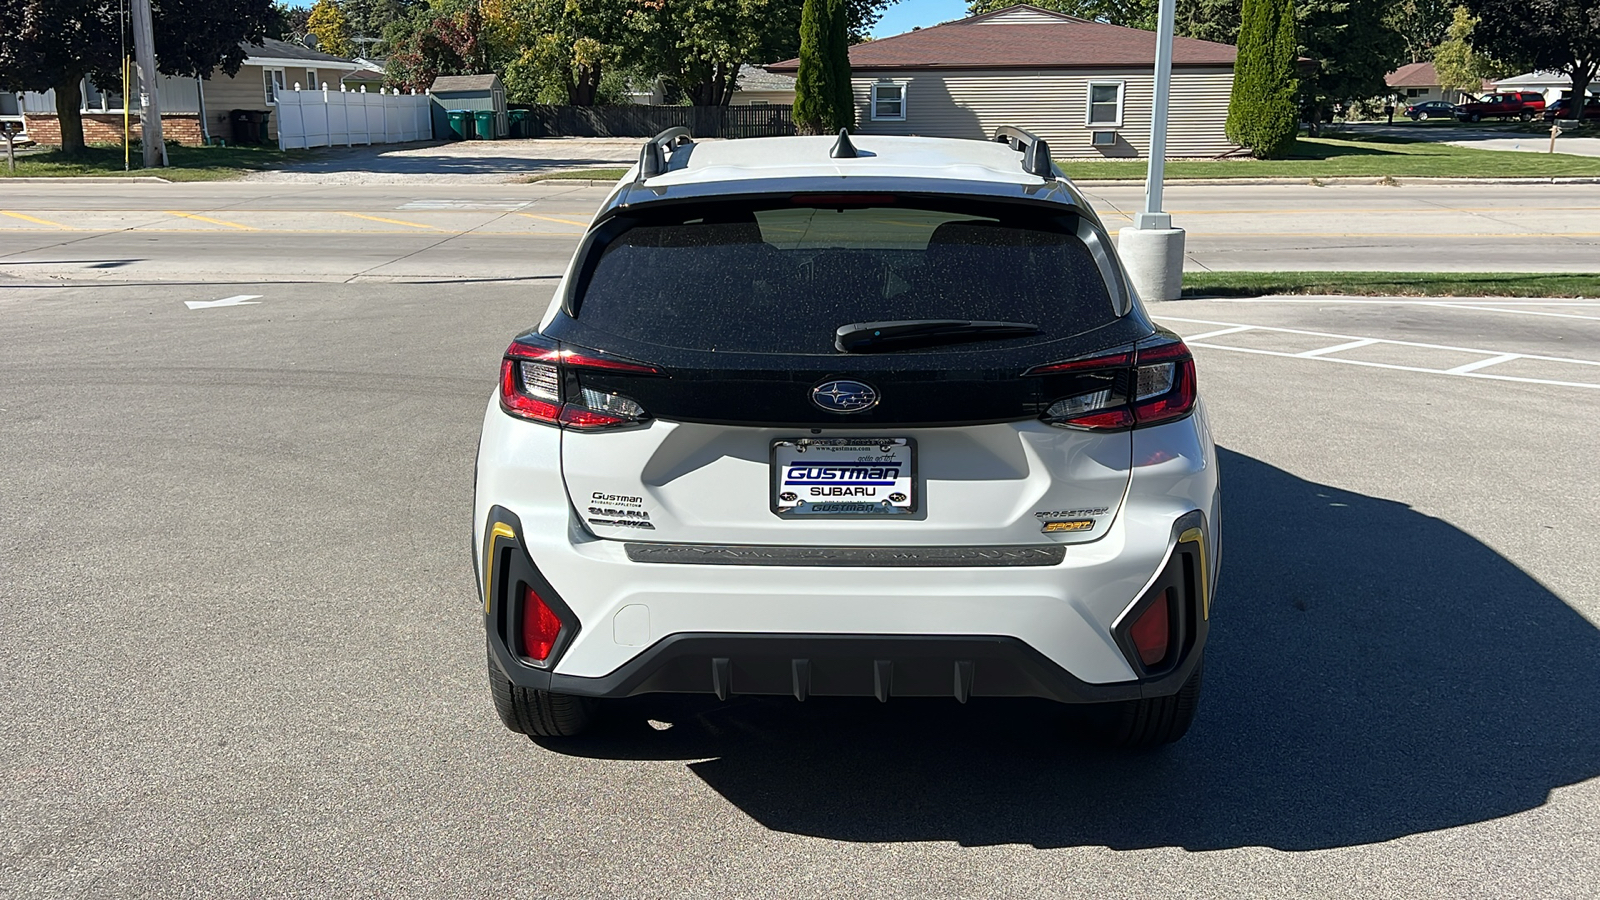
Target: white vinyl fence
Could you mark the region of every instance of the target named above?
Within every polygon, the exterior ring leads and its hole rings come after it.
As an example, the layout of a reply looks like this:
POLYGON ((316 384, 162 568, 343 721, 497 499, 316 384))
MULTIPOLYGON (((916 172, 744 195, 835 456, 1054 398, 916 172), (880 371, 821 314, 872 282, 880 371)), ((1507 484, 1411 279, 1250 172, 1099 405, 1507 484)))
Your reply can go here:
POLYGON ((279 90, 275 99, 279 149, 294 149, 327 146, 408 142, 433 139, 430 100, 426 95, 393 93, 381 89, 377 92, 321 89, 301 90, 297 84, 293 90, 279 90))

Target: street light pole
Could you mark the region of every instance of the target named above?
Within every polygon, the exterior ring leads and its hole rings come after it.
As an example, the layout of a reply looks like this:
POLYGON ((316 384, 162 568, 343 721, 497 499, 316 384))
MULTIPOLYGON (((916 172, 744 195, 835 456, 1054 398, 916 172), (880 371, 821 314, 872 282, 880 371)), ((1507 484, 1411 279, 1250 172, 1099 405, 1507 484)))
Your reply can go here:
MULTIPOLYGON (((150 0, 132 0, 131 5, 136 64, 139 77, 139 94, 141 105, 141 130, 144 165, 147 169, 164 165, 165 160, 156 63, 154 50, 153 25, 150 0)), ((130 92, 125 90, 125 98, 130 92)))
POLYGON ((1135 216, 1134 226, 1120 230, 1118 242, 1120 254, 1137 291, 1142 299, 1155 301, 1177 299, 1181 296, 1184 247, 1184 230, 1172 227, 1171 215, 1162 210, 1162 200, 1175 20, 1175 0, 1159 0, 1154 68, 1154 89, 1144 210, 1135 216))

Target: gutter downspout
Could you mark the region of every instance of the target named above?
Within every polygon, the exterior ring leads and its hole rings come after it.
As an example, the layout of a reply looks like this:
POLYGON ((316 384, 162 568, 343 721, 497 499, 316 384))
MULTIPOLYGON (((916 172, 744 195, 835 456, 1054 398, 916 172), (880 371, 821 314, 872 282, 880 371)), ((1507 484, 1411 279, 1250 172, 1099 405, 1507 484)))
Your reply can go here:
POLYGON ((203 85, 203 79, 197 76, 195 79, 197 87, 199 102, 199 114, 203 145, 209 147, 211 143, 203 85))

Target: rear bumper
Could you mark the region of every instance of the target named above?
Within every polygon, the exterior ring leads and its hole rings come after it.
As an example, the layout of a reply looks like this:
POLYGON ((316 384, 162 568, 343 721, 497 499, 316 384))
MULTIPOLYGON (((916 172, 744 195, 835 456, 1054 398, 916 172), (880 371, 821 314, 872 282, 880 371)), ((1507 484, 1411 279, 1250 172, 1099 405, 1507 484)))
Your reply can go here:
POLYGON ((1105 635, 1135 679, 1087 683, 1022 638, 1007 635, 939 634, 760 633, 687 631, 670 634, 636 651, 627 661, 605 674, 585 675, 560 671, 561 658, 586 626, 530 558, 517 536, 521 524, 510 512, 496 506, 485 554, 490 561, 485 626, 492 659, 511 682, 526 688, 600 698, 618 698, 647 693, 710 693, 724 699, 735 694, 811 696, 898 697, 1038 697, 1066 703, 1094 703, 1164 696, 1177 693, 1198 663, 1208 636, 1210 576, 1201 512, 1193 511, 1173 523, 1171 543, 1158 571, 1105 635), (564 625, 548 661, 535 663, 519 654, 523 594, 531 588, 554 610, 564 625), (1145 667, 1127 632, 1131 622, 1152 603, 1168 604, 1173 648, 1161 663, 1145 667))
POLYGON ((521 664, 491 635, 499 665, 514 682, 524 687, 598 698, 617 698, 649 693, 707 693, 725 699, 732 695, 791 695, 802 701, 814 696, 861 697, 953 697, 962 703, 971 697, 1040 697, 1066 703, 1096 703, 1176 694, 1198 663, 1205 636, 1191 646, 1176 666, 1157 676, 1138 681, 1104 684, 1085 683, 1018 638, 997 636, 807 635, 680 634, 662 639, 616 671, 603 677, 581 677, 550 672, 521 664))

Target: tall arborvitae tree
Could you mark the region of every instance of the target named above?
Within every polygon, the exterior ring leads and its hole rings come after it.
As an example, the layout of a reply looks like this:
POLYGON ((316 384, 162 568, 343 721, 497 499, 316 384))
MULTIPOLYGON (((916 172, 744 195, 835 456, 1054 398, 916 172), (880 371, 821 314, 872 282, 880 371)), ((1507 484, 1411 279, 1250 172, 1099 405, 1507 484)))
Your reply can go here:
POLYGON ((838 44, 835 11, 839 6, 838 0, 804 0, 801 18, 800 41, 793 116, 799 131, 805 134, 824 134, 834 131, 842 117, 838 108, 840 96, 837 83, 840 69, 837 54, 846 54, 845 70, 848 70, 848 46, 838 44))
POLYGON ((1235 76, 1226 127, 1227 138, 1249 149, 1259 158, 1280 158, 1292 151, 1298 130, 1296 65, 1298 44, 1293 0, 1243 0, 1235 76))
POLYGON ((851 79, 852 72, 849 57, 850 35, 850 15, 849 0, 830 0, 830 59, 833 69, 831 84, 833 95, 834 120, 829 126, 829 132, 836 132, 841 128, 854 128, 856 122, 854 98, 851 79))

